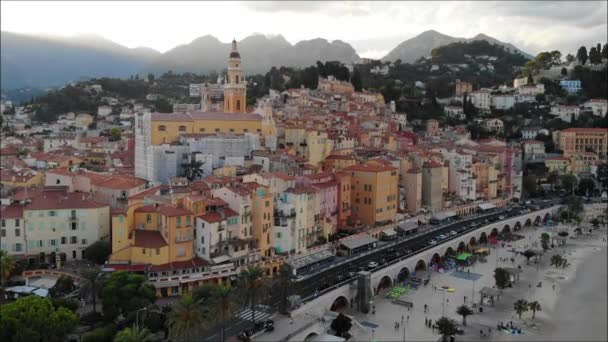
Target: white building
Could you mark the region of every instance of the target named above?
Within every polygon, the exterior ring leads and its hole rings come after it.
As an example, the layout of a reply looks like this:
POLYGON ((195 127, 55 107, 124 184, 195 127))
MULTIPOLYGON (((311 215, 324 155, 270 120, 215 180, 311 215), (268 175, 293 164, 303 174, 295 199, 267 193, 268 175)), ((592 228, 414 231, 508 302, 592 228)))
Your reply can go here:
POLYGON ((541 141, 532 140, 528 140, 523 142, 524 159, 527 162, 544 161, 545 157, 545 144, 541 141))
POLYGON ((596 116, 605 117, 608 111, 608 101, 605 99, 591 99, 589 100, 583 104, 584 109, 588 111, 591 111, 594 116, 596 116))
POLYGON ((103 105, 105 106, 99 106, 97 112, 98 116, 100 117, 104 117, 111 114, 112 112, 112 107, 103 105))
POLYGON ((491 102, 493 107, 500 110, 507 110, 512 108, 517 101, 517 99, 515 95, 495 95, 491 96, 491 102))
POLYGON ((572 122, 572 116, 576 121, 580 114, 580 107, 573 105, 557 105, 551 107, 550 114, 558 117, 563 121, 570 123, 572 122))
POLYGON ((477 108, 484 110, 490 110, 491 102, 491 94, 489 91, 485 90, 480 90, 478 91, 474 91, 469 94, 469 96, 471 100, 473 105, 477 108))
POLYGON ((495 118, 492 119, 484 120, 482 124, 482 127, 486 128, 488 131, 492 131, 497 132, 502 131, 504 127, 504 124, 502 120, 495 118))
POLYGON ((539 127, 523 127, 521 133, 522 131, 522 139, 527 140, 534 140, 540 134, 544 135, 549 136, 550 134, 549 130, 539 127))
POLYGON ((456 118, 460 120, 462 120, 466 119, 466 115, 464 114, 463 107, 461 106, 448 106, 444 107, 444 113, 449 117, 456 118))
POLYGON ((8 206, 2 206, 0 209, 0 233, 1 231, 0 240, 0 249, 4 250, 10 255, 20 255, 26 253, 25 227, 25 223, 23 219, 23 206, 17 204, 13 204, 8 206))
POLYGON ((545 90, 544 88, 544 84, 540 83, 542 84, 530 85, 523 85, 519 87, 515 87, 518 89, 518 94, 521 95, 532 95, 534 96, 538 94, 544 94, 545 90))
POLYGON ((72 147, 75 145, 77 137, 75 134, 59 134, 61 135, 46 137, 43 141, 43 152, 48 152, 60 149, 64 147, 72 147))

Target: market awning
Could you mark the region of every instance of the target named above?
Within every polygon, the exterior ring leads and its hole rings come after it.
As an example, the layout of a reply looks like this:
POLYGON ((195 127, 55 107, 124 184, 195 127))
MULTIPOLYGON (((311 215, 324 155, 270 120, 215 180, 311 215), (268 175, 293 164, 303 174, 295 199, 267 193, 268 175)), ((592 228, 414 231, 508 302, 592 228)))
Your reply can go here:
POLYGON ((388 236, 388 237, 393 236, 397 234, 395 230, 393 229, 385 229, 387 230, 383 230, 382 233, 383 235, 388 236))
POLYGON ((488 249, 486 248, 479 248, 474 252, 479 254, 486 253, 488 252, 488 249))
POLYGON ((482 210, 487 210, 496 208, 496 206, 492 203, 483 203, 478 205, 478 208, 482 210))
POLYGON ((473 256, 469 253, 462 253, 457 256, 457 260, 462 261, 466 261, 469 257, 473 256))
POLYGON ((494 288, 485 287, 485 286, 478 292, 482 295, 491 296, 499 296, 500 294, 499 290, 498 290, 494 288))

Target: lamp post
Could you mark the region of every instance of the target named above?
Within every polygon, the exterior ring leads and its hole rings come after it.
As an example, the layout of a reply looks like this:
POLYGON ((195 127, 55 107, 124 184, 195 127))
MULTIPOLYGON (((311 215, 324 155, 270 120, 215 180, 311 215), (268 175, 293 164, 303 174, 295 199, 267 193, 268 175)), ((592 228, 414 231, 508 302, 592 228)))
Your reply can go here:
POLYGON ((136 315, 136 327, 139 331, 139 323, 138 316, 140 311, 147 311, 147 309, 149 308, 145 307, 144 308, 137 310, 136 315))

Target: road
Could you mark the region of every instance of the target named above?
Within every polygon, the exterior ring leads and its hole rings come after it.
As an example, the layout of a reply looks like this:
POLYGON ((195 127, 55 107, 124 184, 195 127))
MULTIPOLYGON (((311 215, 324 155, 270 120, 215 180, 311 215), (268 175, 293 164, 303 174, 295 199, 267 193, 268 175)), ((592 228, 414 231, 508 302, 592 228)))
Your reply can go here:
MULTIPOLYGON (((487 214, 477 214, 464 217, 457 221, 438 226, 421 226, 419 233, 383 245, 373 250, 346 258, 341 258, 299 281, 295 284, 295 292, 305 301, 311 299, 317 290, 319 295, 332 290, 349 282, 348 272, 357 271, 361 268, 365 268, 370 261, 378 261, 384 258, 388 261, 397 262, 419 253, 422 248, 426 247, 429 240, 440 234, 445 234, 455 230, 458 234, 438 242, 439 245, 484 226, 484 221, 488 219, 488 223, 499 221, 498 217, 502 215, 506 218, 526 214, 520 211, 538 206, 538 210, 560 203, 558 198, 535 203, 527 206, 513 206, 497 209, 487 214), (395 258, 393 253, 399 251, 405 255, 395 258), (339 276, 343 276, 345 280, 337 282, 339 276), (479 224, 471 227, 472 222, 479 224), (411 250, 410 254, 405 254, 407 250, 411 250), (320 290, 321 286, 325 289, 320 290)), ((252 326, 251 320, 235 317, 227 326, 225 336, 235 336, 246 329, 252 326)), ((276 308, 279 298, 278 293, 273 293, 270 300, 271 306, 276 308)), ((208 341, 213 341, 218 339, 217 329, 212 329, 217 333, 204 338, 208 341)), ((263 314, 263 317, 272 312, 272 308, 263 314)), ((383 268, 388 265, 382 265, 375 270, 383 268)))

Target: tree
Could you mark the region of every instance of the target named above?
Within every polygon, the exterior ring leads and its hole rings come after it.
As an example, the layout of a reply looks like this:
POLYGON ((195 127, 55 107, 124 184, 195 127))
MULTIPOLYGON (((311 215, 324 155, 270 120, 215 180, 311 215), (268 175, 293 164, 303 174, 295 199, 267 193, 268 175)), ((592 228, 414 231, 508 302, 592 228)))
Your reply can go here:
POLYGON ((167 323, 171 340, 177 340, 182 339, 186 341, 191 341, 195 339, 195 335, 202 327, 205 321, 203 313, 199 304, 192 296, 191 294, 186 294, 175 304, 172 311, 170 312, 167 323))
POLYGON ((53 287, 49 290, 49 294, 53 297, 61 297, 71 293, 76 290, 76 286, 75 286, 73 278, 69 276, 61 275, 57 280, 53 287))
POLYGON ((602 50, 601 48, 601 57, 604 58, 608 58, 608 43, 606 43, 603 46, 602 50))
POLYGON ((0 278, 2 287, 6 287, 8 279, 15 268, 16 264, 15 260, 13 256, 8 255, 8 252, 4 250, 0 250, 0 278))
POLYGON ((552 265, 553 265, 557 268, 559 268, 562 264, 564 260, 562 256, 557 254, 555 255, 553 255, 550 260, 551 264, 552 265))
POLYGON ((449 337, 454 335, 457 333, 456 324, 454 321, 446 317, 442 317, 436 322, 437 326, 438 332, 442 335, 443 341, 447 342, 449 337))
POLYGON ((151 83, 153 83, 155 78, 154 74, 153 73, 149 73, 147 76, 148 81, 151 83))
POLYGON ((335 331, 337 336, 341 337, 345 337, 348 333, 350 329, 352 326, 352 322, 351 318, 348 317, 341 313, 332 321, 332 322, 330 327, 335 331))
POLYGON ((565 174, 560 177, 560 183, 563 189, 565 189, 567 192, 572 193, 576 185, 577 181, 575 176, 571 174, 565 174))
POLYGON ((561 70, 561 75, 564 76, 568 76, 568 72, 567 68, 563 67, 561 70))
POLYGON ((112 342, 147 342, 152 340, 150 332, 145 328, 139 328, 134 326, 132 327, 127 327, 117 333, 112 342))
POLYGON ((463 320, 463 326, 466 326, 466 317, 473 314, 474 313, 472 309, 469 307, 465 305, 461 305, 457 307, 456 313, 461 316, 462 316, 463 320))
POLYGON ((578 49, 576 57, 579 62, 584 66, 588 58, 586 46, 582 46, 578 49))
POLYGON ((536 176, 533 174, 529 174, 525 176, 524 175, 523 183, 522 185, 525 192, 529 197, 533 197, 536 195, 537 191, 537 183, 536 176))
POLYGON ((519 318, 520 320, 522 315, 522 314, 527 311, 528 311, 528 303, 527 301, 523 299, 518 299, 514 304, 514 309, 517 314, 518 314, 519 318))
POLYGON ((532 319, 535 319, 535 313, 538 311, 542 311, 541 308, 540 304, 539 302, 535 300, 528 303, 528 308, 531 312, 532 310, 532 319))
POLYGON ((550 237, 548 233, 542 233, 540 238, 541 242, 541 246, 545 252, 549 249, 549 245, 550 237))
POLYGON ((154 302, 156 298, 154 287, 146 282, 145 277, 139 274, 134 274, 124 271, 113 272, 104 284, 101 293, 104 317, 108 320, 112 320, 122 313, 125 316, 154 302))
POLYGON ((355 91, 361 91, 362 89, 362 85, 361 74, 359 70, 357 69, 355 69, 352 77, 351 82, 353 85, 355 91))
POLYGON ((78 324, 78 315, 64 307, 54 308, 50 299, 40 297, 33 295, 18 299, 16 302, 3 305, 0 311, 0 339, 4 341, 24 342, 35 341, 46 342, 63 341, 67 334, 71 332, 78 324))
POLYGON ((531 85, 534 84, 534 81, 531 73, 529 73, 527 79, 527 85, 531 85))
POLYGON ((526 258, 527 262, 528 266, 529 265, 529 261, 532 257, 536 256, 536 253, 532 250, 529 249, 525 251, 521 254, 526 258))
POLYGON ((575 60, 575 57, 571 54, 567 54, 566 58, 566 62, 569 64, 575 60))
POLYGON ((592 194, 595 189, 595 182, 590 178, 582 178, 578 185, 578 193, 581 195, 588 195, 592 194))
POLYGON ((204 165, 204 162, 196 160, 194 157, 191 157, 189 163, 186 163, 182 164, 182 169, 183 167, 185 177, 190 181, 202 176, 204 171, 200 168, 204 165))
POLYGON ((120 129, 116 127, 115 127, 111 129, 110 136, 110 141, 117 141, 121 140, 121 133, 122 133, 120 129))
POLYGON ((494 274, 495 281, 496 283, 496 287, 502 290, 508 286, 510 282, 510 275, 508 271, 503 268, 496 268, 494 274))
POLYGON ((596 47, 591 47, 589 51, 589 56, 588 54, 589 61, 591 64, 596 65, 601 63, 601 55, 600 51, 597 50, 596 47))
POLYGON ((550 185, 551 183, 551 189, 554 190, 558 187, 560 178, 559 175, 560 174, 556 171, 551 171, 547 177, 547 181, 550 185))
POLYGON ((85 250, 85 258, 90 261, 98 265, 102 265, 106 262, 108 258, 111 253, 111 242, 103 240, 99 240, 88 246, 85 250))
POLYGON ((279 270, 278 283, 280 293, 279 312, 283 314, 286 314, 288 310, 288 298, 290 294, 290 289, 293 284, 294 276, 292 272, 290 267, 286 264, 282 264, 279 270))
POLYGON ((202 303, 206 305, 209 300, 211 300, 212 295, 214 290, 216 286, 215 284, 204 284, 204 285, 196 287, 192 292, 192 294, 194 298, 197 302, 202 303))
POLYGON ((93 306, 93 312, 96 312, 97 295, 98 296, 101 283, 100 276, 102 273, 101 267, 96 266, 85 269, 81 275, 85 282, 81 286, 81 295, 86 298, 87 296, 92 298, 93 306))
POLYGON ((210 312, 215 313, 221 325, 221 337, 220 341, 225 341, 225 324, 228 318, 230 318, 237 309, 236 300, 236 294, 234 288, 224 285, 217 285, 213 287, 209 305, 210 312))
POLYGON ((241 272, 239 282, 241 288, 244 301, 244 304, 249 306, 251 310, 252 321, 255 325, 255 307, 263 294, 261 293, 265 288, 264 270, 258 266, 250 266, 241 272))
POLYGON ((106 325, 96 328, 83 334, 81 341, 84 342, 105 342, 112 341, 117 331, 115 324, 106 324, 106 325))

